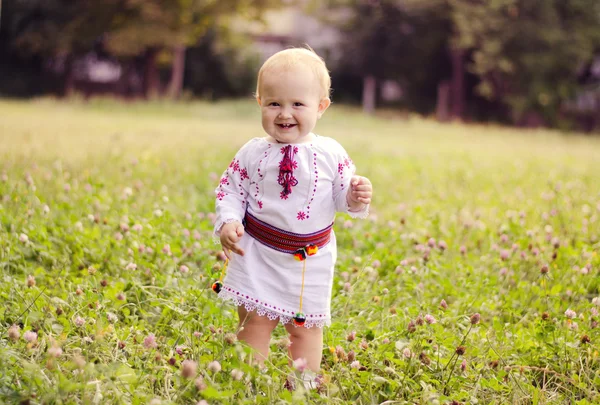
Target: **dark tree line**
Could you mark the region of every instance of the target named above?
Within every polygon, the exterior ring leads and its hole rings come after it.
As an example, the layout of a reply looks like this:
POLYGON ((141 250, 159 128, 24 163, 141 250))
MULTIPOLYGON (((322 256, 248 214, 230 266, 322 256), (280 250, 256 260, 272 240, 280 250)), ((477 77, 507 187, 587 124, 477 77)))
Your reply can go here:
POLYGON ((216 31, 223 33, 227 32, 227 20, 233 16, 241 16, 247 20, 258 19, 266 9, 277 6, 278 2, 271 0, 8 0, 2 11, 2 25, 0 29, 0 45, 3 58, 19 58, 35 64, 43 60, 59 60, 65 64, 64 93, 69 93, 72 85, 72 65, 78 56, 85 54, 95 47, 122 61, 142 65, 143 77, 143 92, 146 97, 156 97, 160 91, 159 57, 167 58, 171 68, 164 94, 175 98, 182 92, 186 50, 216 31))
POLYGON ((342 32, 341 59, 331 63, 336 98, 364 103, 366 111, 372 111, 379 102, 379 84, 388 79, 400 83, 403 94, 400 107, 438 116, 440 120, 460 119, 497 120, 522 125, 542 124, 556 126, 580 123, 588 130, 600 125, 600 0, 305 0, 301 1, 247 0, 4 0, 0 30, 0 94, 32 93, 41 89, 67 94, 72 90, 77 59, 94 49, 100 54, 118 61, 125 69, 141 72, 141 93, 147 97, 161 96, 178 97, 184 87, 201 96, 239 96, 251 93, 257 60, 249 52, 240 57, 240 53, 251 41, 232 30, 236 18, 259 20, 266 9, 295 5, 314 15, 324 23, 336 26, 342 32), (63 80, 44 81, 42 73, 51 61, 61 63, 63 80))
MULTIPOLYGON (((339 25, 344 33, 344 69, 365 80, 365 86, 388 78, 402 82, 408 106, 426 113, 435 112, 440 119, 497 119, 523 125, 542 123, 555 126, 566 124, 579 115, 587 128, 600 127, 600 73, 591 74, 592 63, 600 64, 600 0, 358 0, 313 1, 313 10, 330 23, 339 25), (576 101, 581 98, 595 98, 597 102, 579 106, 576 101), (342 19, 332 10, 344 15, 342 19)), ((376 99, 367 95, 366 101, 376 99)), ((370 85, 371 92, 377 87, 370 85)))

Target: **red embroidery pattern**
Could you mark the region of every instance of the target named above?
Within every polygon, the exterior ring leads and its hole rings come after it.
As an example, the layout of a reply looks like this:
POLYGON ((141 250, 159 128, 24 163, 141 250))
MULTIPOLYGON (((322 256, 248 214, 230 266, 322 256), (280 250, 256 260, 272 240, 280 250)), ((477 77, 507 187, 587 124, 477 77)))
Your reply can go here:
POLYGON ((331 238, 331 230, 333 223, 321 230, 308 234, 299 234, 286 231, 264 222, 247 212, 244 219, 245 231, 256 240, 264 245, 281 252, 293 254, 300 248, 313 244, 321 248, 328 244, 331 238))
MULTIPOLYGON (((263 158, 259 161, 257 169, 258 176, 262 179, 264 176, 262 172, 260 167, 262 163, 268 156, 269 148, 270 150, 271 146, 269 143, 268 148, 264 153, 263 158)), ((257 199, 260 191, 259 188, 259 182, 255 182, 254 184, 255 188, 255 192, 254 197, 257 199)), ((262 209, 263 204, 261 200, 258 203, 260 209, 262 209)))
POLYGON ((313 153, 313 163, 315 179, 312 194, 307 206, 306 219, 310 218, 310 207, 314 199, 317 189, 317 185, 319 177, 318 173, 317 158, 317 153, 313 153))
POLYGON ((280 198, 286 200, 292 191, 292 187, 296 186, 299 183, 293 174, 293 170, 298 167, 297 163, 294 159, 294 155, 298 152, 298 147, 287 145, 281 149, 281 152, 284 156, 279 164, 279 168, 278 183, 284 188, 280 194, 280 198))
MULTIPOLYGON (((224 286, 223 290, 230 292, 232 296, 238 297, 244 300, 244 302, 248 302, 256 304, 261 306, 265 308, 269 308, 273 310, 280 311, 278 312, 288 314, 292 315, 295 314, 296 310, 285 309, 282 307, 275 306, 268 303, 260 300, 251 296, 238 291, 228 286, 224 286)), ((328 316, 325 314, 320 314, 307 314, 308 317, 313 318, 325 318, 328 316)))
MULTIPOLYGON (((218 191, 216 195, 217 199, 221 201, 229 194, 225 188, 224 190, 224 186, 230 186, 230 178, 233 178, 233 173, 240 172, 240 184, 238 184, 239 190, 240 190, 239 194, 243 197, 245 193, 242 183, 245 179, 249 179, 248 173, 247 169, 240 166, 239 159, 233 159, 225 173, 219 182, 218 191)), ((245 201, 242 201, 242 206, 245 206, 245 201)))
POLYGON ((338 171, 340 175, 341 182, 340 185, 343 190, 344 187, 344 172, 346 168, 350 168, 351 164, 352 166, 352 161, 349 157, 345 157, 343 162, 338 163, 338 171))

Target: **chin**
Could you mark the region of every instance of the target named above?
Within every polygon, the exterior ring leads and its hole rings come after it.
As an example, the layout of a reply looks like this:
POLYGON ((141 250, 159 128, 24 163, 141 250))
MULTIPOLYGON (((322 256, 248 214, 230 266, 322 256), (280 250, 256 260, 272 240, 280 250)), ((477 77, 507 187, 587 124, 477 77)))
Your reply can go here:
POLYGON ((308 134, 304 134, 300 135, 296 134, 279 134, 277 135, 272 137, 282 143, 298 143, 303 142, 306 138, 308 134))
POLYGON ((278 135, 274 136, 271 136, 279 142, 282 143, 292 143, 297 142, 300 138, 296 136, 284 135, 278 135))

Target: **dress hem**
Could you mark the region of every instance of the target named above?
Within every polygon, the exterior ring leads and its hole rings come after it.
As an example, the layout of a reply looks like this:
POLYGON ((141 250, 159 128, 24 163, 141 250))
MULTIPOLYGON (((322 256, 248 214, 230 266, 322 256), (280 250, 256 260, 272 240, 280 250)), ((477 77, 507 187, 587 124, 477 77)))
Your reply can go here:
MULTIPOLYGON (((283 325, 291 323, 296 327, 299 327, 292 322, 293 316, 285 315, 273 310, 265 308, 262 306, 253 302, 249 299, 242 298, 233 292, 222 289, 217 296, 224 301, 232 301, 235 306, 244 306, 248 312, 255 311, 260 316, 265 316, 271 320, 275 320, 279 319, 279 323, 283 325)), ((315 327, 322 328, 331 324, 331 319, 321 319, 315 320, 307 319, 305 323, 302 327, 309 328, 315 327)))

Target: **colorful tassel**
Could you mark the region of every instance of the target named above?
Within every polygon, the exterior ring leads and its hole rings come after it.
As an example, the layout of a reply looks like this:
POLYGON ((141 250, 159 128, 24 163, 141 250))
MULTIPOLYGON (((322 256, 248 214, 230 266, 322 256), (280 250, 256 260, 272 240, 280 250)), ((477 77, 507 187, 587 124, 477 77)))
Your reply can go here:
POLYGON ((294 324, 297 326, 302 326, 304 325, 306 321, 306 317, 304 313, 302 312, 298 312, 294 315, 293 320, 294 324))

